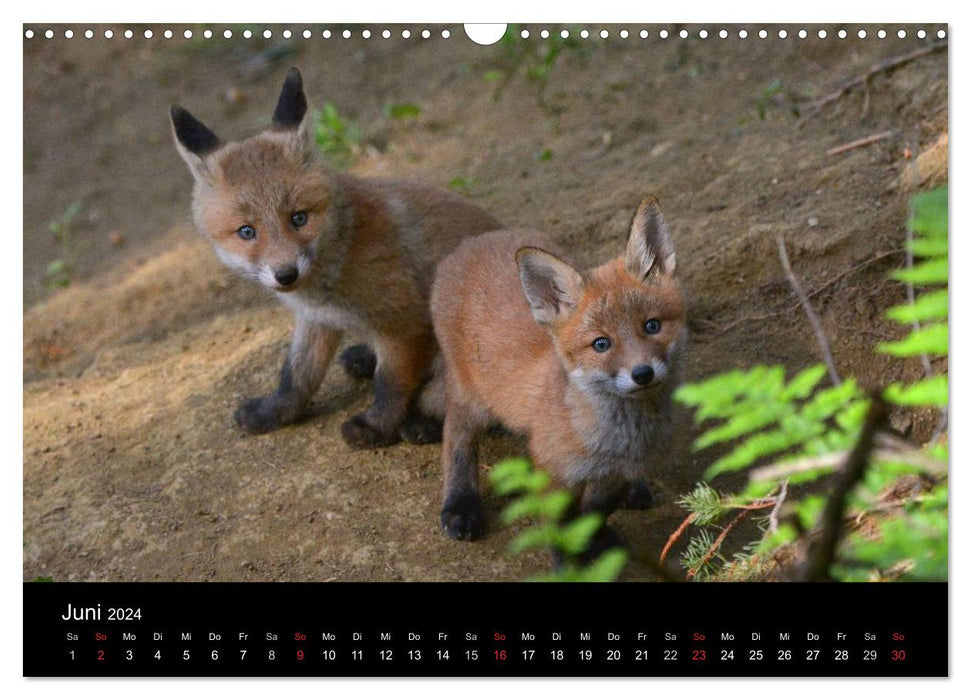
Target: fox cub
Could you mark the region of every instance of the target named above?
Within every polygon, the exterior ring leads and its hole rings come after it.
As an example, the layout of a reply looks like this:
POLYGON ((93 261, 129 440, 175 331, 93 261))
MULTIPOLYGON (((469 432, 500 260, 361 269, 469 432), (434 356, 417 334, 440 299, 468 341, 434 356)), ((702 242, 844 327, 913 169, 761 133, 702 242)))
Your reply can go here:
POLYGON ((340 358, 350 375, 374 378, 374 400, 368 409, 344 422, 340 431, 347 444, 358 448, 388 445, 402 438, 416 443, 440 440, 442 407, 421 393, 437 351, 427 302, 437 262, 465 237, 500 227, 497 219, 457 194, 417 184, 378 179, 363 179, 330 170, 322 161, 314 142, 314 129, 298 69, 292 68, 286 77, 269 130, 243 141, 223 144, 212 131, 181 107, 172 105, 170 113, 177 148, 195 178, 192 209, 196 226, 208 237, 224 264, 273 291, 295 316, 295 332, 274 394, 244 401, 235 413, 236 422, 248 433, 268 432, 299 418, 322 381, 345 329, 365 336, 369 343, 347 349, 340 358))
POLYGON ((432 314, 446 369, 446 410, 443 453, 445 484, 441 523, 448 537, 471 540, 482 534, 484 525, 477 484, 477 434, 495 420, 528 437, 531 460, 578 494, 581 513, 596 510, 608 515, 619 506, 644 507, 651 498, 643 481, 652 458, 664 453, 672 428, 672 393, 678 382, 679 361, 687 339, 684 301, 675 273, 675 253, 668 228, 653 196, 642 201, 633 219, 624 256, 582 274, 551 252, 553 244, 545 234, 528 230, 495 231, 463 242, 439 267, 432 295, 432 314))

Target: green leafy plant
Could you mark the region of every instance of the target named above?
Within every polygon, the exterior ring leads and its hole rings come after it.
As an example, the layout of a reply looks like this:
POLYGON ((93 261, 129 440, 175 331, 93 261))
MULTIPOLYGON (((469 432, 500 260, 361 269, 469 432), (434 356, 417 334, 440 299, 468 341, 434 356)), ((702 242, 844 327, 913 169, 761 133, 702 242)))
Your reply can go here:
POLYGON ((484 72, 484 79, 488 82, 495 84, 493 99, 498 100, 508 83, 518 75, 523 75, 535 88, 535 93, 538 104, 544 111, 551 112, 558 111, 546 102, 545 95, 552 75, 559 59, 565 51, 573 51, 585 56, 591 49, 591 44, 583 44, 576 37, 576 30, 567 30, 568 34, 565 38, 559 31, 552 31, 547 39, 536 37, 525 39, 520 38, 520 28, 516 25, 510 25, 500 41, 501 56, 498 67, 484 72))
POLYGON ((78 252, 77 246, 72 237, 72 222, 82 210, 82 203, 78 201, 72 203, 59 218, 50 222, 49 229, 53 235, 60 252, 60 257, 50 261, 47 266, 45 272, 46 277, 45 286, 49 289, 66 287, 70 285, 71 277, 78 252))
MULTIPOLYGON (((899 357, 911 357, 948 356, 948 281, 947 188, 940 188, 917 196, 913 203, 913 214, 909 223, 909 231, 913 234, 908 242, 909 255, 920 257, 921 262, 894 273, 894 278, 907 284, 911 298, 914 285, 938 287, 924 293, 907 304, 894 307, 887 311, 887 317, 902 324, 910 324, 913 330, 900 341, 881 343, 878 347, 879 351, 899 357)), ((948 405, 948 386, 946 374, 935 374, 908 386, 895 383, 888 387, 886 398, 894 403, 913 406, 929 405, 942 408, 948 405)))
POLYGON ((582 555, 587 551, 595 535, 604 523, 603 515, 596 513, 589 513, 573 518, 569 518, 574 499, 568 490, 550 490, 551 479, 544 473, 534 470, 528 459, 514 458, 498 463, 489 470, 489 479, 496 494, 516 497, 502 512, 501 520, 508 525, 525 519, 529 524, 516 537, 509 546, 510 554, 517 554, 530 549, 543 549, 555 551, 563 564, 552 572, 533 579, 537 581, 612 581, 617 579, 627 562, 628 554, 623 548, 608 549, 590 563, 584 563, 582 555))
POLYGON ((362 137, 360 129, 347 119, 341 116, 333 103, 326 102, 315 118, 315 139, 318 146, 332 165, 339 168, 347 168, 360 153, 362 137))
POLYGON ((403 121, 415 119, 420 115, 421 110, 417 105, 410 103, 393 103, 385 106, 384 111, 385 115, 393 120, 403 121))
POLYGON ((470 196, 478 183, 477 179, 473 177, 455 176, 446 185, 448 189, 457 192, 466 196, 470 196))
POLYGON ((823 365, 806 368, 787 381, 785 368, 760 366, 730 372, 679 388, 675 398, 694 409, 695 422, 708 426, 692 446, 697 452, 728 443, 732 447, 711 462, 700 485, 679 501, 689 515, 669 540, 661 560, 686 530, 694 532, 680 558, 691 579, 763 578, 769 575, 792 579, 814 576, 840 580, 944 580, 947 575, 948 500, 946 420, 948 389, 946 373, 933 373, 930 358, 946 358, 948 350, 947 243, 947 191, 942 189, 914 197, 908 251, 920 261, 894 273, 893 277, 908 284, 910 302, 889 309, 887 317, 913 327, 900 341, 881 343, 876 350, 899 358, 922 357, 927 377, 907 385, 895 383, 878 393, 865 393, 853 378, 828 387, 819 387, 827 371, 823 365), (922 448, 884 431, 878 423, 884 403, 942 411, 936 435, 922 448), (756 525, 756 537, 730 556, 724 552, 728 534, 746 519, 756 525), (737 494, 720 493, 706 483, 724 474, 747 470, 748 484, 737 494), (927 287, 917 298, 911 285, 927 287), (819 555, 828 540, 833 550, 819 555))

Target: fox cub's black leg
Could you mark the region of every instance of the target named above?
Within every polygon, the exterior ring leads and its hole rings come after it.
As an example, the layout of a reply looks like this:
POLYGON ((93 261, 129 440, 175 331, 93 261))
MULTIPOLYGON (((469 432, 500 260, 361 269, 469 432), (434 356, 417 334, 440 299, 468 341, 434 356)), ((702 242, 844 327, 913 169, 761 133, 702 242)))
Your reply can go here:
POLYGON ((248 399, 239 406, 234 416, 237 423, 246 433, 255 434, 270 432, 299 418, 321 383, 341 337, 341 331, 306 323, 298 315, 296 329, 292 343, 281 372, 279 385, 275 392, 265 397, 248 399))
POLYGON ((374 375, 374 401, 366 411, 351 417, 341 425, 341 435, 349 446, 358 449, 367 449, 387 446, 400 442, 399 428, 409 400, 390 373, 381 367, 374 375))
POLYGON ((369 346, 365 344, 359 344, 348 347, 340 354, 339 359, 347 374, 353 378, 360 379, 369 379, 373 378, 377 365, 377 357, 373 349, 369 346))
POLYGON ((446 413, 442 459, 445 476, 444 498, 440 519, 443 530, 449 538, 461 540, 473 540, 479 538, 485 530, 485 520, 478 489, 478 452, 474 425, 461 407, 450 404, 446 413))
POLYGON ((624 495, 623 501, 620 507, 626 509, 641 510, 646 509, 652 506, 654 502, 653 496, 646 482, 642 480, 630 482, 624 495))
MULTIPOLYGON (((611 528, 606 523, 607 518, 624 502, 628 489, 627 485, 609 485, 593 483, 588 483, 583 490, 578 509, 581 515, 597 512, 603 515, 605 521, 593 536, 586 550, 577 557, 580 564, 587 564, 598 558, 601 554, 610 549, 620 547, 626 547, 624 540, 611 528)), ((554 555, 554 564, 559 560, 554 555)))
POLYGON ((409 408, 417 398, 421 383, 429 362, 423 350, 428 344, 426 337, 412 338, 379 338, 375 346, 378 358, 373 381, 374 400, 367 410, 349 419, 341 427, 342 435, 349 446, 356 448, 373 448, 391 445, 402 439, 401 428, 409 413, 409 408))

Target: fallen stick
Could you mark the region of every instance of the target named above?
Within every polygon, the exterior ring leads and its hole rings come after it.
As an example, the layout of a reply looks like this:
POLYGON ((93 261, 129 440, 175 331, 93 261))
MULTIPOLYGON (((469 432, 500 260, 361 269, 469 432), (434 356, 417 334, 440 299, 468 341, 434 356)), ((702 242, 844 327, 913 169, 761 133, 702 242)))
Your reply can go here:
POLYGON ((841 380, 835 366, 831 351, 820 321, 794 273, 791 267, 783 237, 779 235, 777 239, 780 260, 791 287, 799 300, 814 332, 831 380, 834 386, 841 384, 841 380))
POLYGON ((874 65, 864 74, 846 83, 836 90, 814 101, 813 114, 818 112, 826 105, 838 99, 844 94, 855 87, 866 84, 869 79, 878 73, 892 70, 911 61, 945 47, 949 42, 945 39, 900 56, 885 60, 874 65))
POLYGON ((891 137, 894 135, 895 131, 889 130, 883 132, 849 142, 833 148, 826 152, 826 156, 832 156, 837 155, 847 151, 866 146, 891 137))

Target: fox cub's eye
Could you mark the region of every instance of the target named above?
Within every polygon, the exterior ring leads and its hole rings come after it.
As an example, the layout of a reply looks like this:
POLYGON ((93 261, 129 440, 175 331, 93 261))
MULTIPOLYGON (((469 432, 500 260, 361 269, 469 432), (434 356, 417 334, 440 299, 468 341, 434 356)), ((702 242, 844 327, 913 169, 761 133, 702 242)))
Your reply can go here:
POLYGON ((291 222, 294 226, 299 228, 303 226, 307 223, 308 217, 307 213, 303 211, 299 211, 292 214, 291 218, 291 222))
POLYGON ((598 337, 593 341, 592 346, 594 350, 600 353, 604 352, 610 348, 611 344, 610 340, 605 337, 598 337))
POLYGON ((250 240, 256 237, 256 232, 253 227, 248 225, 244 225, 237 230, 237 235, 241 238, 245 240, 250 240))
POLYGON ((644 329, 647 334, 656 334, 660 331, 661 327, 661 322, 657 319, 650 319, 644 324, 644 329))

